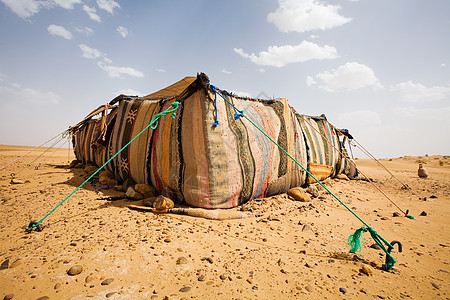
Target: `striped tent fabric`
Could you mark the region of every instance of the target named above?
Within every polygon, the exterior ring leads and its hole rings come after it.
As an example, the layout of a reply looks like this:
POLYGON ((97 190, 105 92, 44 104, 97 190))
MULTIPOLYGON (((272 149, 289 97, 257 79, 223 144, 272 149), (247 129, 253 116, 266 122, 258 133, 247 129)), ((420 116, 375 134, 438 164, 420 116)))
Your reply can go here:
POLYGON ((236 110, 241 111, 303 166, 311 171, 325 173, 324 178, 333 176, 346 171, 346 159, 334 147, 343 150, 338 132, 325 118, 304 116, 297 113, 289 106, 286 99, 266 100, 243 98, 210 86, 206 75, 201 74, 195 79, 185 80, 162 93, 167 98, 155 99, 120 96, 109 104, 117 104, 106 117, 106 127, 104 120, 90 118, 74 131, 74 149, 78 159, 84 162, 93 162, 100 166, 117 153, 146 127, 155 115, 169 108, 174 101, 181 102, 173 119, 169 116, 161 117, 156 128, 146 130, 106 166, 120 182, 146 183, 155 187, 158 192, 178 202, 183 202, 194 207, 211 208, 232 208, 253 199, 282 193, 293 187, 308 185, 308 174, 256 128, 244 118, 235 117, 236 110))

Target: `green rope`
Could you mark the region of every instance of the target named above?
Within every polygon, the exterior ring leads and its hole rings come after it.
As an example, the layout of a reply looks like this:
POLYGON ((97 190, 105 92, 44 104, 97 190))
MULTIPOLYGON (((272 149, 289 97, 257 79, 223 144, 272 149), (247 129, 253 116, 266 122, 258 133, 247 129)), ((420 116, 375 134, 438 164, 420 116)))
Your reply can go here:
POLYGON ((390 270, 394 265, 396 261, 395 260, 381 242, 382 241, 391 249, 395 248, 388 242, 383 238, 373 229, 365 222, 351 209, 343 202, 333 193, 321 182, 305 168, 294 158, 284 149, 276 142, 263 130, 259 127, 245 115, 243 111, 239 111, 241 116, 242 116, 254 126, 262 133, 273 143, 298 165, 329 193, 361 222, 366 226, 356 230, 355 234, 351 235, 348 239, 349 244, 352 249, 351 253, 361 249, 360 239, 362 236, 362 232, 369 231, 372 237, 375 241, 384 251, 388 257, 390 263, 382 265, 386 270, 390 270))
POLYGON ((217 93, 237 111, 239 112, 238 117, 235 116, 236 121, 240 117, 244 117, 248 121, 281 150, 319 184, 340 203, 362 223, 366 226, 359 229, 352 235, 348 238, 349 244, 351 248, 356 250, 361 249, 361 245, 360 240, 363 231, 369 231, 372 237, 379 246, 383 249, 386 254, 388 258, 389 263, 382 265, 386 270, 390 270, 394 265, 396 261, 395 260, 381 242, 384 242, 389 249, 393 249, 394 247, 382 237, 363 220, 351 209, 343 202, 333 193, 321 182, 304 167, 284 149, 276 142, 263 130, 256 124, 245 115, 243 110, 239 110, 227 99, 219 92, 215 88, 215 93, 217 93))
POLYGON ((150 127, 152 129, 156 129, 157 125, 158 125, 158 121, 161 116, 167 115, 172 113, 172 118, 175 118, 175 112, 178 108, 180 103, 176 101, 171 104, 171 106, 163 112, 157 114, 146 127, 131 140, 125 145, 115 154, 99 168, 88 178, 79 186, 73 191, 63 200, 48 213, 40 220, 37 222, 32 222, 26 227, 31 230, 37 227, 52 213, 68 199, 94 176, 102 169, 121 152, 127 147, 138 137, 150 127))

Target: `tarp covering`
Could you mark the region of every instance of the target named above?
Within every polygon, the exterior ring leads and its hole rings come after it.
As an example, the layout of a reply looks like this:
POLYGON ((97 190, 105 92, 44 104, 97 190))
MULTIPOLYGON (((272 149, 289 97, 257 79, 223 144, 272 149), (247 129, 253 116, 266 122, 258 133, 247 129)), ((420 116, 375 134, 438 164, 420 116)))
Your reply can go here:
POLYGON ((221 90, 217 90, 228 102, 216 94, 216 90, 212 88, 206 75, 201 74, 196 78, 188 77, 177 83, 176 88, 164 89, 162 93, 155 92, 144 98, 121 96, 109 104, 118 103, 107 115, 97 120, 88 118, 74 129, 74 147, 77 158, 85 163, 90 162, 100 166, 104 163, 147 126, 155 115, 167 109, 175 100, 181 103, 173 119, 169 116, 160 118, 156 130, 148 129, 110 162, 107 167, 119 180, 151 184, 158 192, 179 202, 183 201, 192 206, 207 208, 231 208, 246 202, 251 199, 286 192, 289 188, 307 185, 309 180, 306 172, 293 161, 255 127, 244 118, 235 119, 236 110, 230 104, 240 110, 301 164, 320 179, 348 172, 348 160, 329 144, 346 153, 339 138, 340 133, 323 117, 311 117, 298 114, 288 104, 286 99, 268 100, 241 98, 221 90), (150 95, 154 95, 159 100, 149 100, 150 95), (218 126, 213 126, 217 118, 218 126))

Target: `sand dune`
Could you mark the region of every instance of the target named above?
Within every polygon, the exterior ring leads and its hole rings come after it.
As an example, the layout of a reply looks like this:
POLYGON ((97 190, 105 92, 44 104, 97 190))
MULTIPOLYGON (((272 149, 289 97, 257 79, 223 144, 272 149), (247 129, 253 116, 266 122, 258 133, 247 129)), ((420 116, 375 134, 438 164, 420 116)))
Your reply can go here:
MULTIPOLYGON (((65 168, 74 156, 68 149, 51 150, 34 162, 45 149, 38 149, 26 157, 0 171, 0 229, 0 296, 9 299, 250 299, 355 299, 359 298, 400 299, 450 299, 450 235, 447 230, 450 219, 450 157, 439 156, 405 157, 381 161, 392 173, 413 190, 413 194, 371 160, 357 160, 358 167, 404 211, 408 209, 415 219, 405 218, 399 209, 365 180, 331 180, 325 185, 387 241, 399 240, 404 251, 393 250, 392 255, 398 261, 389 273, 380 268, 385 261, 384 252, 370 247, 374 242, 368 233, 363 234, 365 241, 360 252, 351 255, 345 239, 363 224, 324 190, 310 202, 293 201, 286 194, 264 199, 253 200, 239 209, 252 210, 256 217, 247 219, 219 221, 176 215, 134 211, 126 207, 140 202, 127 200, 107 201, 106 196, 121 196, 121 192, 110 190, 95 191, 89 182, 43 221, 44 231, 25 233, 25 227, 30 221, 41 219, 85 180, 86 174, 83 170, 65 168), (423 163, 430 177, 424 179, 417 177, 418 163, 423 163), (11 184, 11 172, 24 184, 11 184)), ((0 145, 0 168, 33 148, 0 145)))

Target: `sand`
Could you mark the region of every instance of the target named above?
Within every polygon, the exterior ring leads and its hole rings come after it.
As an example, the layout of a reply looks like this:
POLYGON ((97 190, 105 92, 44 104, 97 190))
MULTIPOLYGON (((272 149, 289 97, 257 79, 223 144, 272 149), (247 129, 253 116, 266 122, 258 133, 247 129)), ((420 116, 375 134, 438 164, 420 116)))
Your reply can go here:
MULTIPOLYGON (((33 220, 40 220, 86 179, 83 169, 67 169, 74 155, 66 149, 53 150, 26 166, 44 151, 40 149, 0 171, 0 270, 0 298, 25 299, 289 299, 357 299, 361 298, 398 299, 450 299, 450 236, 447 225, 450 220, 450 158, 441 156, 405 157, 381 160, 386 167, 418 195, 412 194, 372 160, 357 160, 357 166, 403 210, 409 209, 415 220, 407 218, 366 180, 332 180, 325 185, 384 238, 390 242, 396 240, 402 243, 402 253, 396 246, 392 253, 397 262, 391 271, 381 270, 386 258, 384 252, 370 247, 374 242, 368 233, 363 234, 365 241, 360 252, 350 253, 345 239, 363 224, 324 190, 310 202, 293 201, 286 194, 252 201, 238 209, 253 210, 255 218, 221 221, 167 214, 158 214, 129 210, 126 205, 140 203, 126 200, 106 201, 106 196, 121 196, 121 192, 110 190, 95 191, 89 182, 43 221, 44 231, 25 233, 25 227, 33 220), (416 176, 419 162, 423 163, 429 174, 425 180, 416 176), (68 275, 68 270, 75 266, 82 266, 81 274, 68 275), (25 184, 11 184, 11 172, 25 184)), ((0 168, 33 148, 0 145, 0 168)))

